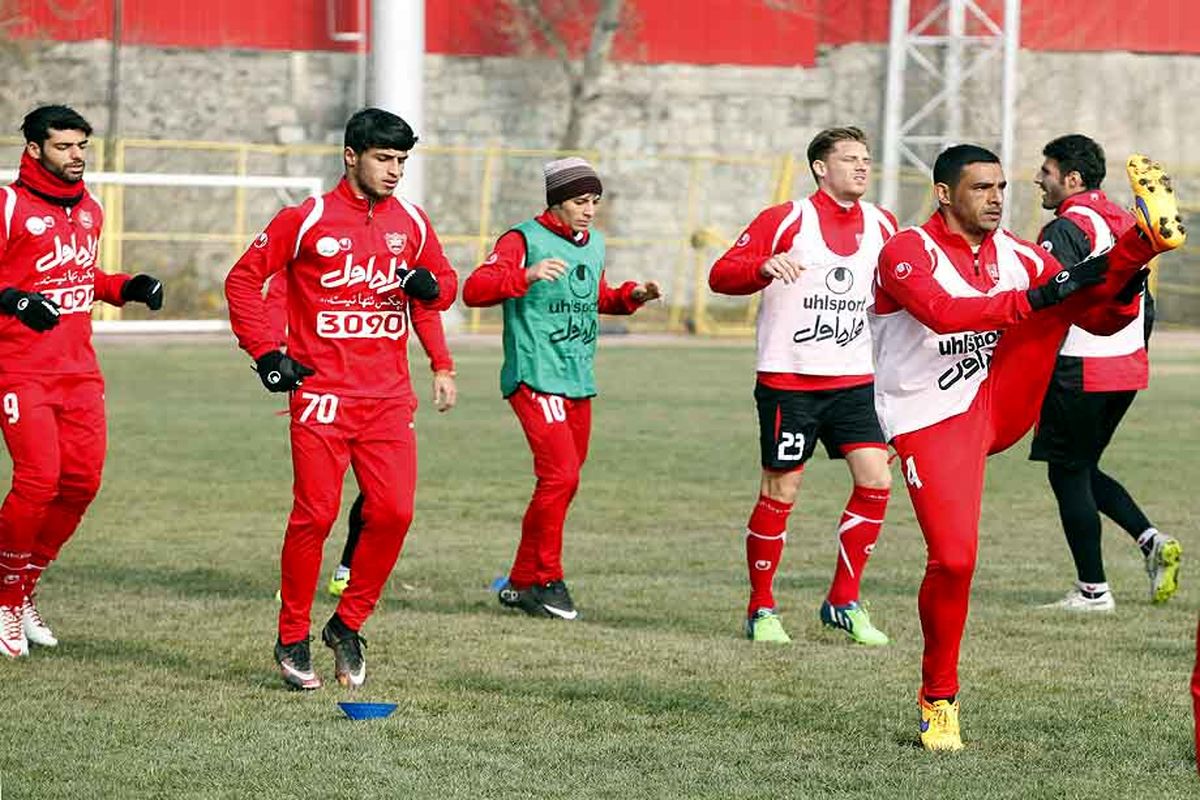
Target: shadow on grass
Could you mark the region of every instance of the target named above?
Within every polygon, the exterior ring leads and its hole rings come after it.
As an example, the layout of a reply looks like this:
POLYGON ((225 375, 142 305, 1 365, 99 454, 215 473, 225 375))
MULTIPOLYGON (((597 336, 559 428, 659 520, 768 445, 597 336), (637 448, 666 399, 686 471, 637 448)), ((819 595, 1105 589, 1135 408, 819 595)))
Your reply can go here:
POLYGON ((254 600, 271 599, 277 587, 272 579, 276 572, 270 571, 271 578, 264 577, 263 570, 257 574, 237 573, 209 567, 193 567, 182 569, 164 566, 152 567, 133 565, 114 565, 84 562, 69 562, 56 568, 60 580, 92 588, 107 585, 126 593, 135 593, 147 591, 165 591, 187 597, 216 598, 254 600))

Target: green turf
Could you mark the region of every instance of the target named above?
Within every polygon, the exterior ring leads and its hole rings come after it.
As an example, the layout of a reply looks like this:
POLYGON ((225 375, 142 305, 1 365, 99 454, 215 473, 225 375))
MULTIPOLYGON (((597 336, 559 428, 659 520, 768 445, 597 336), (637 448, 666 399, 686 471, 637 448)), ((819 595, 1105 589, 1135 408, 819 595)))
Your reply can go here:
MULTIPOLYGON (((864 584, 874 622, 894 640, 886 649, 858 648, 820 628, 816 614, 834 562, 834 524, 850 488, 843 466, 820 459, 809 469, 776 588, 791 647, 752 647, 741 635, 745 597, 743 526, 756 496, 758 471, 750 346, 622 347, 602 342, 592 452, 566 531, 566 567, 583 623, 556 623, 503 614, 486 586, 507 568, 531 484, 529 455, 512 413, 498 396, 496 348, 459 348, 460 408, 445 416, 424 405, 418 419, 421 453, 416 521, 399 567, 367 629, 370 678, 359 698, 400 704, 391 720, 359 723, 342 720, 334 703, 348 695, 336 687, 301 696, 284 690, 271 664, 278 548, 291 495, 285 421, 231 344, 120 344, 101 347, 109 384, 110 446, 105 487, 76 538, 43 582, 42 607, 63 644, 0 667, 0 791, 4 798, 296 797, 613 798, 1182 798, 1200 795, 1192 752, 1189 679, 1197 601, 1186 571, 1181 593, 1166 608, 1150 608, 1140 558, 1125 535, 1106 528, 1107 562, 1119 612, 1104 618, 1063 616, 1033 608, 1064 594, 1073 575, 1042 468, 1024 461, 1025 445, 991 462, 980 558, 962 663, 964 753, 932 757, 915 746, 920 640, 915 601, 924 553, 906 496, 899 490, 864 584)), ((1188 557, 1196 552, 1199 351, 1172 350, 1151 390, 1139 398, 1106 461, 1163 529, 1180 534, 1188 557)), ((315 662, 328 680, 332 658, 317 644, 315 662)), ((342 522, 329 543, 326 575, 340 547, 342 522)), ((319 626, 334 606, 322 596, 313 611, 319 626)))

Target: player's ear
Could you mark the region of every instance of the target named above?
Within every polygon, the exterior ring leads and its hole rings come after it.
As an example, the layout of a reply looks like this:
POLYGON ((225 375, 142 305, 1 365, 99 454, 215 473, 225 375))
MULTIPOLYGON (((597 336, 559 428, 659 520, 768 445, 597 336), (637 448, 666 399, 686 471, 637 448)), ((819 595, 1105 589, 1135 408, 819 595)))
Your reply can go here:
POLYGON ((952 189, 948 184, 942 183, 935 183, 934 190, 939 206, 948 206, 952 204, 952 189))

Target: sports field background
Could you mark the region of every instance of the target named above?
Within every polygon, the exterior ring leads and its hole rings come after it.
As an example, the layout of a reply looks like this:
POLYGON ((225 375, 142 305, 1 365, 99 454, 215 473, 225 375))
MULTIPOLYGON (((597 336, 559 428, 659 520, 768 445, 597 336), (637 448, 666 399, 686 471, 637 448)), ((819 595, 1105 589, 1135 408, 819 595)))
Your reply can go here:
MULTIPOLYGON (((1166 608, 1150 608, 1140 557, 1131 541, 1106 526, 1105 553, 1119 609, 1114 616, 1070 616, 1034 608, 1064 594, 1074 578, 1042 467, 1025 461, 1026 443, 990 463, 980 559, 962 662, 963 754, 925 754, 915 743, 920 639, 915 600, 924 549, 900 481, 864 586, 874 622, 894 638, 889 648, 866 650, 820 628, 816 614, 834 564, 833 528, 850 488, 844 467, 818 458, 811 465, 791 527, 777 591, 791 647, 751 646, 740 634, 746 594, 742 536, 758 483, 751 343, 628 346, 629 339, 601 339, 592 453, 565 534, 567 577, 584 621, 570 625, 504 613, 486 587, 508 564, 532 481, 527 445, 497 388, 498 347, 471 342, 456 345, 461 403, 449 416, 433 412, 424 357, 412 352, 422 402, 417 517, 399 566, 366 630, 369 679, 357 698, 400 703, 387 722, 348 723, 334 705, 350 694, 334 685, 309 695, 285 691, 272 663, 278 550, 291 493, 283 400, 266 394, 231 340, 100 342, 111 419, 106 485, 76 538, 42 584, 41 606, 63 644, 0 667, 0 791, 4 798, 712 797, 717 798, 1181 798, 1198 796, 1187 682, 1194 656, 1197 599, 1192 565, 1197 557, 1200 336, 1160 334, 1154 344, 1152 388, 1136 402, 1105 463, 1129 487, 1158 525, 1185 543, 1184 587, 1166 608)), ((317 642, 313 661, 332 684, 332 658, 317 642)), ((345 524, 339 520, 322 577, 337 559, 345 524)), ((316 631, 334 607, 322 594, 313 613, 316 631)))

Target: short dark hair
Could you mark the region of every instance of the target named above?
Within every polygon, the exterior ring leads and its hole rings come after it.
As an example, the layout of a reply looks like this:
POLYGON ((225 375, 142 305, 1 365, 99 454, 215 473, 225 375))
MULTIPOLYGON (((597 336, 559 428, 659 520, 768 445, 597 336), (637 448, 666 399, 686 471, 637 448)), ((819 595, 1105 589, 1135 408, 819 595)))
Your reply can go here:
POLYGON ((810 141, 807 150, 807 162, 815 180, 820 181, 812 167, 814 161, 826 159, 834 149, 839 142, 846 141, 858 142, 868 147, 868 141, 866 135, 860 128, 851 126, 829 128, 821 131, 810 141))
POLYGON ((965 166, 975 163, 1001 163, 999 157, 991 151, 978 145, 968 144, 959 144, 948 148, 938 155, 933 168, 933 180, 935 184, 941 183, 954 188, 960 179, 965 166))
POLYGON ((1062 176, 1073 171, 1078 172, 1086 189, 1099 189, 1106 175, 1106 158, 1102 147, 1092 139, 1082 134, 1069 134, 1057 138, 1049 142, 1043 149, 1043 156, 1054 160, 1058 165, 1062 176))
POLYGON ((87 137, 92 134, 93 128, 77 111, 65 105, 46 105, 33 110, 24 117, 21 128, 27 142, 32 142, 40 145, 48 139, 50 130, 65 131, 69 130, 82 131, 87 137))
POLYGON ((344 146, 360 154, 371 148, 380 148, 410 151, 418 140, 410 125, 402 118, 390 112, 377 108, 364 108, 353 114, 346 124, 344 139, 344 146))

